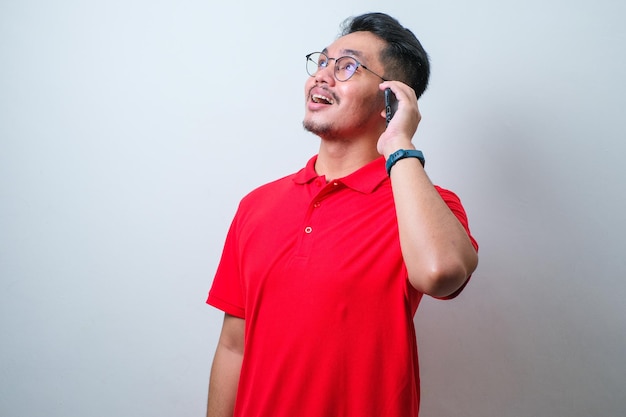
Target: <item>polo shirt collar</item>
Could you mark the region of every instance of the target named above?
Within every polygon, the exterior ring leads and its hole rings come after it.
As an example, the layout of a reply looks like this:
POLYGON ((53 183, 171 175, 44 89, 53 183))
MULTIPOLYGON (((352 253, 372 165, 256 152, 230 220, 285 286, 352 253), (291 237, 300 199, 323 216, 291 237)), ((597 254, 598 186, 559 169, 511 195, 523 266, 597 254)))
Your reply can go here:
MULTIPOLYGON (((356 191, 367 194, 372 192, 384 181, 388 179, 385 167, 385 161, 383 155, 375 160, 362 167, 356 171, 344 177, 335 180, 356 191)), ((306 166, 296 173, 293 179, 295 183, 301 185, 306 184, 321 176, 315 171, 315 165, 317 158, 317 154, 307 162, 306 166)))

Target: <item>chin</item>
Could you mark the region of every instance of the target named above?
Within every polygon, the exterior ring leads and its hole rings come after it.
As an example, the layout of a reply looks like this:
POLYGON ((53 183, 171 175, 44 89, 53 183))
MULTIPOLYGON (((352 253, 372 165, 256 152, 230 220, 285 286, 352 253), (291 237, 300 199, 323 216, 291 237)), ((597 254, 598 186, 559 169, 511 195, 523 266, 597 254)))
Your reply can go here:
POLYGON ((314 134, 320 138, 320 139, 330 141, 334 141, 342 138, 338 131, 330 125, 324 125, 303 123, 304 129, 314 134))
POLYGON ((332 125, 328 123, 322 123, 310 120, 305 118, 303 124, 304 129, 310 132, 319 136, 326 136, 332 134, 333 130, 332 125))

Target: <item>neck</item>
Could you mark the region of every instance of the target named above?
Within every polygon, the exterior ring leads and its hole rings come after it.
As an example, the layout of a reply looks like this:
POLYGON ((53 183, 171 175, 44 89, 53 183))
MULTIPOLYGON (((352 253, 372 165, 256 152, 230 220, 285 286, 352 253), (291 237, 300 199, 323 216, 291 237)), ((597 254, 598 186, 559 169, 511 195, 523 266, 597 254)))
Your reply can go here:
POLYGON ((316 172, 320 175, 324 175, 327 180, 335 179, 345 177, 381 156, 376 149, 376 144, 366 143, 357 143, 346 141, 329 141, 322 139, 315 167, 316 172))

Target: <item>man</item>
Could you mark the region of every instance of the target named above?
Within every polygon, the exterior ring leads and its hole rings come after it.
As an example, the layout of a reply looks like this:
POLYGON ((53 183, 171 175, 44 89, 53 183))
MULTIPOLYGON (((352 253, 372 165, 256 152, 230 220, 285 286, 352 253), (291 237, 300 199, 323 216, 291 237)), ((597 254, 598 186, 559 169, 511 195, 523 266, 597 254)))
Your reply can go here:
POLYGON ((321 52, 307 55, 307 70, 311 76, 306 82, 304 127, 321 138, 319 152, 297 173, 258 188, 242 200, 227 236, 224 250, 207 302, 226 313, 211 372, 207 416, 212 417, 234 416, 257 417, 406 417, 417 416, 419 404, 419 377, 413 317, 423 293, 438 298, 451 298, 459 294, 477 265, 477 245, 470 235, 463 207, 455 194, 433 185, 425 173, 420 154, 411 142, 420 120, 417 99, 428 85, 429 59, 414 35, 386 14, 372 13, 350 19, 339 38, 321 52), (386 127, 384 89, 390 88, 399 102, 396 113, 386 127))

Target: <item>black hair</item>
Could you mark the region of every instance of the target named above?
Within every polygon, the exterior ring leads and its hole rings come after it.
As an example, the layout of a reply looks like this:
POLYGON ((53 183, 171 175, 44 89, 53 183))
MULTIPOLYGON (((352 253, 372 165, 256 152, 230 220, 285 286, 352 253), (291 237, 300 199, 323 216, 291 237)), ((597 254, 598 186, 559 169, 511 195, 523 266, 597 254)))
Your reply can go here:
POLYGON ((341 36, 360 31, 370 32, 386 42, 386 46, 381 53, 380 59, 385 68, 384 79, 401 81, 414 89, 418 98, 422 95, 428 85, 430 70, 429 57, 419 41, 412 31, 402 26, 397 19, 383 13, 369 13, 346 19, 341 26, 341 36))

